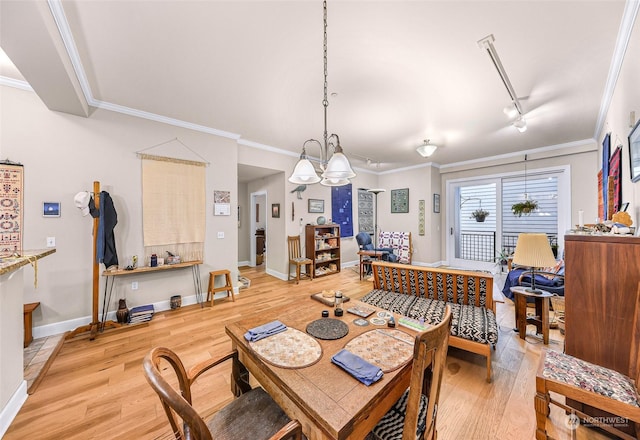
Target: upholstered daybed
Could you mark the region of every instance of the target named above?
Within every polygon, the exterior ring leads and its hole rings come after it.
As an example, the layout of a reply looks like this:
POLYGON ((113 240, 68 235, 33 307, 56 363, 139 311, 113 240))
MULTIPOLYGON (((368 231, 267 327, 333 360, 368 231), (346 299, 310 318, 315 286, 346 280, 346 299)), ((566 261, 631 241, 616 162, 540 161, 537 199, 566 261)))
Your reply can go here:
POLYGON ((452 307, 452 324, 449 345, 455 347, 485 356, 487 360, 487 381, 491 382, 491 348, 495 348, 498 338, 498 330, 493 299, 493 275, 485 273, 438 268, 433 268, 384 262, 373 262, 374 289, 362 298, 361 301, 405 316, 418 319, 423 318, 426 323, 438 323, 443 318, 446 304, 452 307))

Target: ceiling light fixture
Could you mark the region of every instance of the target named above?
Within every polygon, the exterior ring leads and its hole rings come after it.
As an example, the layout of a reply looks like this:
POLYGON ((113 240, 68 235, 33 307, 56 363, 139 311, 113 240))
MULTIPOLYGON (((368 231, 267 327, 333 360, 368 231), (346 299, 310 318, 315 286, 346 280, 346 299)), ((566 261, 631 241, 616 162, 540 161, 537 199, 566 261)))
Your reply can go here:
POLYGON ((486 37, 478 41, 478 45, 481 49, 486 50, 504 85, 511 99, 512 103, 510 106, 505 107, 503 111, 511 118, 517 117, 511 124, 520 132, 524 132, 527 128, 523 110, 517 95, 510 81, 493 44, 495 39, 492 33, 486 37))
POLYGON ((430 140, 429 139, 425 140, 424 139, 424 144, 418 147, 416 150, 422 157, 429 157, 435 152, 438 147, 436 146, 437 145, 429 144, 430 140))
POLYGON ((289 182, 297 184, 314 184, 319 182, 323 185, 328 186, 342 186, 350 183, 350 179, 357 175, 353 170, 348 159, 344 154, 337 134, 332 134, 328 137, 327 124, 327 112, 328 102, 327 93, 328 85, 327 78, 328 74, 327 65, 327 1, 323 1, 323 15, 324 33, 323 37, 324 85, 324 98, 322 103, 324 108, 324 124, 323 143, 314 139, 310 139, 304 142, 302 152, 300 159, 296 165, 292 174, 289 178, 289 182), (321 172, 320 177, 309 160, 306 151, 306 146, 309 142, 319 145, 321 152, 321 160, 320 164, 321 172), (333 154, 329 158, 329 147, 333 149, 333 154))
POLYGON ((519 116, 513 121, 512 125, 521 133, 526 131, 527 129, 526 121, 523 116, 519 116))

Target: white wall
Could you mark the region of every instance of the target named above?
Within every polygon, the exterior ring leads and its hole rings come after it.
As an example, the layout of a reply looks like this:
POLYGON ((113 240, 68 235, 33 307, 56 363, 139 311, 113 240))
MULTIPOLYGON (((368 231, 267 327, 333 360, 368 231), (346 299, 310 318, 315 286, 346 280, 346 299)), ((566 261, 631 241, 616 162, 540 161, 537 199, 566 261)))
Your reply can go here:
POLYGON ((378 187, 386 189, 386 192, 378 194, 378 221, 379 231, 406 231, 411 232, 413 251, 412 260, 413 264, 434 264, 440 260, 440 221, 444 216, 444 211, 441 206, 441 214, 433 214, 433 193, 440 193, 440 181, 438 169, 430 165, 425 165, 418 167, 381 175, 378 182, 378 187), (409 188, 409 213, 391 213, 391 190, 409 188), (425 235, 419 235, 418 222, 418 208, 420 199, 425 201, 425 235))
POLYGON ((636 120, 640 119, 640 89, 637 84, 640 77, 640 63, 635 62, 629 57, 637 57, 640 52, 640 21, 636 21, 629 45, 626 52, 627 56, 622 67, 607 116, 605 126, 599 140, 599 167, 601 167, 602 157, 602 142, 606 133, 611 131, 611 153, 615 150, 616 146, 622 145, 622 201, 631 203, 628 210, 636 227, 640 226, 640 182, 632 183, 630 177, 630 172, 628 135, 633 125, 630 119, 630 113, 635 110, 636 120))
MULTIPOLYGON (((78 326, 89 322, 92 308, 92 242, 90 217, 83 217, 72 202, 77 191, 92 190, 94 180, 101 182, 102 188, 110 193, 119 217, 115 230, 117 251, 120 262, 125 264, 127 256, 143 254, 141 195, 141 166, 135 152, 177 138, 210 163, 206 170, 206 226, 205 263, 201 268, 203 286, 206 290, 209 270, 227 268, 236 274, 237 258, 237 150, 236 141, 102 110, 95 110, 88 119, 48 110, 34 93, 1 86, 2 99, 0 155, 25 165, 24 229, 24 249, 45 248, 46 237, 56 236, 56 252, 38 269, 38 290, 34 289, 33 283, 25 283, 25 302, 41 301, 41 306, 34 313, 35 337, 39 326, 66 321, 78 326), (231 190, 232 216, 213 216, 213 190, 231 190), (42 218, 41 212, 42 201, 61 201, 61 218, 42 218), (225 239, 217 239, 217 232, 224 232, 225 239)), ((169 301, 170 295, 194 296, 191 270, 182 270, 118 278, 110 307, 114 311, 119 297, 126 297, 128 306, 169 301), (139 290, 131 291, 131 280, 139 281, 139 290)), ((33 278, 33 270, 29 266, 25 271, 25 279, 33 278)), ((105 288, 101 278, 100 289, 105 288)))

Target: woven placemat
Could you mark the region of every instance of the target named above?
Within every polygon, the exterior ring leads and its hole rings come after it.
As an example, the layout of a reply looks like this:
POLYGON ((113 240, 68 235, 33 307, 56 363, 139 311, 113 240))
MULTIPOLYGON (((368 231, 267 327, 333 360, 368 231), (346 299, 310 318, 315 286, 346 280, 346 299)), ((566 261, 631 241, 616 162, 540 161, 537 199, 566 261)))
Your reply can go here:
POLYGON ((347 343, 344 348, 352 353, 357 355, 368 362, 380 368, 385 373, 392 371, 408 363, 413 358, 414 342, 414 337, 400 330, 390 329, 375 329, 366 332, 356 337, 347 343))
POLYGON ((307 333, 319 339, 328 340, 332 340, 339 339, 347 335, 349 331, 347 324, 339 320, 330 318, 322 318, 312 322, 306 328, 307 333))
POLYGON ((316 340, 305 333, 296 329, 289 327, 286 331, 270 336, 255 342, 249 342, 249 344, 254 351, 267 362, 278 367, 289 368, 300 368, 312 365, 318 361, 322 355, 322 349, 320 345, 316 340))

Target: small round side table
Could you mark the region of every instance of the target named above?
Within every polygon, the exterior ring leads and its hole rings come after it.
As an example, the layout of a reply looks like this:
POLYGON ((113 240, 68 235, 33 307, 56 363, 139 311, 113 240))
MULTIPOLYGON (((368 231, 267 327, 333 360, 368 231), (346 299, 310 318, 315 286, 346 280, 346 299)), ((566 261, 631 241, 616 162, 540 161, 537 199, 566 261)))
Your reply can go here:
POLYGON ((549 299, 554 295, 549 292, 542 290, 541 293, 534 293, 526 291, 526 287, 516 286, 509 289, 514 293, 516 320, 516 325, 521 339, 525 339, 526 335, 526 328, 529 323, 536 325, 537 333, 542 333, 543 337, 543 343, 548 345, 549 341, 549 299), (535 303, 535 317, 527 317, 526 310, 527 298, 533 298, 535 303))

